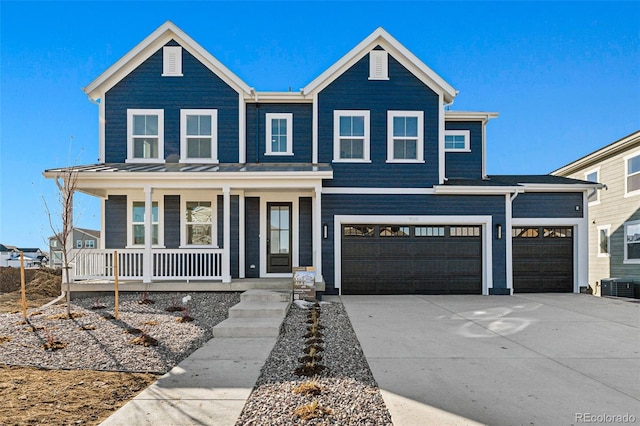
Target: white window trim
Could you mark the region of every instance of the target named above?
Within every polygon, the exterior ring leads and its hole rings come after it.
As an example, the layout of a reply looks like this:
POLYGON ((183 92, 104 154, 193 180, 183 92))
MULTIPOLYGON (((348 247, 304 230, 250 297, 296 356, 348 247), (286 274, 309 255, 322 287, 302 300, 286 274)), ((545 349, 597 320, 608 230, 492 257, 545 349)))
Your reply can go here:
POLYGON ((640 220, 634 220, 636 221, 631 221, 623 223, 624 231, 624 241, 623 239, 624 247, 624 259, 623 263, 626 264, 640 264, 640 259, 628 259, 628 250, 627 235, 627 231, 629 226, 638 225, 640 225, 640 220))
MULTIPOLYGON (((597 182, 599 183, 601 179, 600 171, 600 167, 598 167, 598 168, 587 171, 584 174, 584 180, 587 181, 587 177, 589 174, 596 173, 597 175, 597 182)), ((596 192, 596 199, 595 201, 591 201, 587 204, 590 206, 600 205, 600 191, 596 188, 591 189, 596 192)))
POLYGON ((388 69, 388 52, 384 50, 371 50, 369 54, 370 69, 369 80, 389 80, 388 69), (378 73, 375 65, 378 61, 382 66, 378 73))
POLYGON ((470 130, 445 130, 444 135, 445 136, 449 135, 454 136, 464 136, 465 140, 465 147, 462 149, 456 149, 446 148, 446 139, 444 143, 445 148, 445 152, 471 152, 470 143, 470 130))
POLYGON ((218 226, 217 207, 217 194, 213 193, 193 192, 180 193, 181 204, 180 213, 180 248, 218 248, 218 239, 217 230, 218 226), (199 245, 187 244, 186 225, 187 227, 186 214, 186 210, 187 202, 211 202, 212 215, 211 232, 212 245, 199 245))
MULTIPOLYGON (((628 169, 628 160, 635 157, 640 156, 640 151, 637 151, 628 155, 623 158, 624 164, 624 187, 625 189, 624 194, 624 198, 636 196, 640 195, 640 189, 629 192, 628 185, 629 170, 628 169)), ((639 173, 637 171, 634 175, 639 173)), ((626 259, 626 253, 625 256, 626 259)))
POLYGON ((127 156, 126 163, 165 163, 164 154, 164 109, 127 109, 127 156), (134 158, 133 127, 133 119, 134 115, 158 115, 158 158, 134 158))
POLYGON ((182 69, 182 46, 163 46, 163 72, 161 75, 164 77, 179 77, 183 76, 182 69), (176 55, 175 69, 171 69, 169 59, 171 55, 176 55))
POLYGON ((84 245, 85 248, 89 248, 91 249, 95 248, 95 240, 91 240, 91 239, 89 240, 85 240, 84 245))
POLYGON ((215 164, 219 163, 218 156, 218 140, 217 135, 218 131, 217 120, 217 109, 180 109, 180 163, 211 163, 215 164), (212 133, 211 138, 211 158, 188 158, 187 133, 187 125, 186 121, 188 115, 209 115, 211 118, 212 133))
POLYGON ((272 156, 289 156, 293 155, 293 113, 266 113, 265 116, 266 125, 265 138, 265 155, 272 156), (272 132, 272 119, 285 119, 287 124, 286 125, 287 131, 286 150, 283 152, 277 151, 273 151, 271 142, 272 132))
POLYGON ((334 110, 334 155, 333 162, 356 163, 370 163, 370 110, 334 110), (340 126, 339 119, 343 116, 359 116, 364 117, 364 134, 363 159, 344 159, 340 158, 340 126))
POLYGON ((387 163, 424 163, 424 111, 387 111, 387 163), (394 150, 393 119, 396 117, 416 117, 418 120, 417 126, 418 134, 416 146, 416 159, 394 159, 394 150))
POLYGON ((611 249, 611 225, 603 225, 597 227, 597 257, 610 257, 611 249), (608 253, 600 253, 601 243, 601 231, 606 229, 607 233, 607 243, 608 253))
MULTIPOLYGON (((145 244, 133 244, 133 202, 145 202, 144 197, 137 197, 127 196, 127 246, 124 248, 144 248, 145 244)), ((156 198, 152 198, 152 202, 158 202, 158 244, 153 244, 152 248, 165 248, 164 241, 164 197, 163 195, 156 198)))
POLYGON ((80 240, 76 240, 76 249, 82 249, 83 247, 83 240, 79 239, 80 240))

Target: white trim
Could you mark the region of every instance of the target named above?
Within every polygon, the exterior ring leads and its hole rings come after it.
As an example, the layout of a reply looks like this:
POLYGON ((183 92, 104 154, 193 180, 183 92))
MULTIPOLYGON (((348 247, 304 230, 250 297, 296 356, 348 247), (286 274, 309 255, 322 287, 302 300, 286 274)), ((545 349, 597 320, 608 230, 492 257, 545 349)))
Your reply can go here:
POLYGON ((98 160, 101 164, 106 162, 106 147, 105 143, 106 133, 106 100, 103 95, 98 103, 99 111, 99 156, 98 160))
POLYGON ((471 152, 470 143, 470 130, 445 130, 444 134, 445 140, 445 152, 471 152), (464 148, 459 149, 457 148, 446 148, 446 136, 464 136, 464 148))
POLYGON ((485 179, 487 178, 486 165, 486 153, 487 149, 486 132, 486 125, 489 119, 488 117, 482 124, 482 157, 481 162, 482 160, 481 168, 482 178, 485 179))
POLYGON ((163 71, 161 75, 163 77, 182 77, 182 46, 163 46, 163 71))
POLYGON ((245 278, 246 274, 245 267, 246 259, 245 261, 246 251, 245 236, 246 232, 245 225, 245 195, 244 191, 239 191, 238 195, 239 199, 238 235, 239 245, 238 249, 239 251, 238 255, 239 267, 239 278, 241 279, 245 278))
MULTIPOLYGON (((624 163, 624 198, 632 197, 640 195, 640 189, 629 192, 628 185, 629 172, 628 167, 629 160, 636 157, 640 157, 640 150, 636 150, 636 151, 627 155, 623 157, 624 163)), ((632 174, 635 175, 640 174, 640 172, 636 172, 632 174)))
POLYGON ((435 194, 456 195, 498 195, 509 194, 517 191, 524 192, 523 188, 512 186, 469 186, 447 185, 436 185, 434 188, 435 194))
POLYGON ((127 156, 126 163, 164 163, 164 109, 127 109, 127 156), (134 158, 134 145, 133 140, 136 135, 133 134, 133 119, 135 115, 157 115, 158 119, 158 158, 134 158))
MULTIPOLYGON (((585 181, 589 181, 588 176, 589 174, 596 173, 596 183, 599 183, 601 179, 600 171, 601 167, 599 165, 598 167, 584 172, 584 179, 585 181)), ((598 188, 593 188, 593 192, 595 192, 596 196, 596 200, 594 201, 588 202, 588 206, 592 206, 599 205, 600 203, 600 192, 598 188)), ((589 193, 587 194, 587 198, 588 200, 589 193)))
POLYGON ((291 218, 292 224, 291 228, 292 248, 291 258, 293 268, 299 266, 299 198, 303 195, 295 193, 261 192, 259 196, 260 198, 260 234, 259 238, 260 242, 260 277, 291 277, 293 273, 267 273, 267 238, 268 234, 267 225, 268 218, 267 203, 287 202, 292 204, 291 218))
POLYGON ((505 241, 505 248, 506 286, 510 293, 513 294, 513 258, 512 235, 512 230, 513 226, 512 223, 513 219, 512 208, 512 202, 518 194, 517 191, 512 194, 505 194, 505 222, 502 237, 505 241))
MULTIPOLYGON (((370 110, 334 110, 333 118, 334 142, 333 140, 334 152, 333 162, 366 163, 370 162, 370 110), (340 142, 341 138, 340 133, 340 117, 363 117, 364 121, 363 152, 363 159, 351 158, 346 158, 344 159, 340 157, 340 142)), ((360 139, 356 137, 348 139, 360 139)))
POLYGON ((491 216, 477 215, 464 216, 458 215, 445 216, 375 215, 334 215, 334 222, 334 286, 341 291, 341 266, 342 224, 366 224, 413 225, 482 225, 482 295, 489 295, 489 289, 493 288, 493 263, 492 252, 493 228, 491 216))
POLYGON ((384 50, 371 50, 369 53, 369 80, 389 80, 388 67, 388 52, 384 50))
POLYGON ((322 227, 321 223, 322 209, 322 185, 317 185, 312 198, 313 207, 312 205, 312 223, 313 227, 312 232, 312 245, 313 249, 312 251, 313 263, 315 267, 315 282, 320 283, 323 281, 322 268, 322 227))
POLYGON ((444 184, 446 177, 446 166, 444 144, 445 120, 445 116, 444 103, 442 94, 440 94, 438 104, 439 105, 438 114, 438 166, 439 184, 444 184))
POLYGON ((99 248, 103 250, 106 249, 106 206, 107 197, 101 198, 101 203, 100 207, 101 211, 100 223, 101 231, 100 230, 99 248))
POLYGON ((623 264, 640 264, 640 259, 628 259, 628 251, 627 234, 627 230, 629 226, 633 226, 640 225, 640 220, 636 220, 632 221, 628 221, 623 223, 624 233, 624 237, 623 241, 624 245, 624 257, 623 264))
POLYGON ((219 248, 218 246, 217 225, 221 219, 217 217, 217 198, 218 192, 210 190, 204 190, 202 191, 182 191, 178 194, 180 197, 180 248, 219 248), (187 244, 186 238, 187 238, 186 228, 187 224, 186 219, 186 208, 187 202, 211 202, 211 244, 207 245, 201 245, 187 244))
MULTIPOLYGON (((424 111, 403 111, 387 110, 387 163, 424 163, 424 111), (394 143, 396 138, 394 136, 394 117, 410 117, 417 118, 416 156, 416 159, 398 159, 394 158, 394 143)), ((399 137, 399 139, 414 139, 410 137, 399 137)))
POLYGON ((355 187, 322 187, 322 194, 392 194, 415 195, 431 195, 435 194, 435 190, 432 188, 377 188, 355 187))
POLYGON ((190 37, 170 21, 167 21, 159 27, 87 86, 82 90, 92 99, 98 99, 141 64, 154 54, 170 40, 174 40, 219 77, 239 93, 243 92, 247 94, 251 94, 251 88, 219 61, 204 49, 190 37))
POLYGON ((435 92, 441 95, 447 103, 451 103, 457 94, 456 90, 381 27, 379 27, 372 33, 301 90, 304 95, 320 92, 343 73, 366 55, 375 47, 379 45, 419 79, 435 92))
POLYGON ((246 133, 246 104, 244 99, 243 94, 239 94, 239 144, 238 163, 242 164, 246 163, 246 150, 247 146, 246 133))
POLYGON ((597 257, 604 258, 609 258, 611 255, 611 224, 605 225, 597 226, 597 236, 596 240, 597 242, 597 247, 596 251, 597 253, 597 257), (603 253, 600 251, 601 247, 601 233, 602 229, 606 231, 607 245, 607 253, 603 253))
MULTIPOLYGON (((217 135, 218 131, 217 121, 217 109, 180 109, 180 163, 218 163, 218 139, 217 135), (209 116, 211 119, 211 158, 200 157, 188 158, 188 146, 187 141, 188 137, 196 137, 200 135, 187 135, 187 115, 209 116)), ((202 136, 206 138, 207 134, 202 136)))
POLYGON ((312 164, 318 164, 318 118, 319 111, 318 110, 318 94, 314 92, 313 96, 312 113, 312 164))
MULTIPOLYGON (((146 187, 145 192, 125 193, 121 195, 126 195, 127 201, 127 244, 125 248, 143 248, 145 245, 135 244, 133 242, 133 202, 145 202, 146 187)), ((164 195, 153 191, 151 201, 158 203, 158 244, 153 244, 152 248, 165 248, 164 241, 164 195)), ((145 209, 145 217, 148 215, 145 209)), ((145 233, 146 231, 146 224, 145 226, 145 233)))
POLYGON ((500 115, 496 112, 491 112, 469 111, 445 111, 445 121, 482 121, 486 123, 491 119, 497 118, 500 115))
POLYGON ((265 113, 265 156, 280 156, 293 155, 293 113, 265 113), (271 142, 272 134, 272 119, 282 119, 286 120, 286 147, 285 151, 273 151, 271 142))
POLYGON ((231 233, 230 229, 231 223, 231 192, 229 186, 225 186, 222 191, 223 193, 223 243, 222 266, 222 283, 231 283, 231 278, 230 264, 231 258, 231 233))
MULTIPOLYGON (((574 278, 573 293, 579 293, 580 286, 584 287, 588 286, 589 239, 588 238, 588 220, 585 213, 585 218, 513 218, 512 222, 512 226, 573 226, 574 244, 574 267, 573 274, 574 278)), ((585 205, 583 212, 587 211, 585 205)), ((586 205, 586 196, 584 202, 586 205)))

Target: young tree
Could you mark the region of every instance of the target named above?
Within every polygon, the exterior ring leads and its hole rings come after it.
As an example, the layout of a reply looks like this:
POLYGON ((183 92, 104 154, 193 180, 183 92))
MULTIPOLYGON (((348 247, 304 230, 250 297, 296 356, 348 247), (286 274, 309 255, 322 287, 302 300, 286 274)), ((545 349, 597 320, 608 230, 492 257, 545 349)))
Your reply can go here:
POLYGON ((53 232, 58 243, 61 248, 63 269, 63 277, 66 287, 67 314, 71 316, 70 305, 71 296, 70 287, 70 275, 69 270, 73 257, 71 253, 72 245, 72 234, 74 229, 73 206, 74 193, 76 192, 78 183, 78 172, 75 166, 59 170, 55 178, 55 182, 59 191, 58 195, 58 199, 61 209, 61 223, 58 227, 54 221, 52 213, 44 197, 43 198, 45 208, 48 218, 50 227, 53 232))

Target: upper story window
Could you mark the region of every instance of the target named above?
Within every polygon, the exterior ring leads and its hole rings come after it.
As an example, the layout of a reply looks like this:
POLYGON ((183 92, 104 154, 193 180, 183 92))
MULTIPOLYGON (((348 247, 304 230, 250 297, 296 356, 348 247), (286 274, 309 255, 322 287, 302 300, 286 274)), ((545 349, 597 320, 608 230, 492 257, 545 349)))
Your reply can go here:
POLYGON ((163 46, 163 71, 162 76, 182 76, 182 46, 163 46))
POLYGON ((217 163, 217 110, 213 109, 183 109, 181 112, 181 162, 217 163))
POLYGON ((383 50, 373 50, 369 53, 370 71, 369 80, 389 80, 388 71, 388 53, 383 50))
POLYGON ((86 240, 85 243, 85 248, 95 248, 95 241, 93 240, 86 240))
POLYGON ((370 112, 367 110, 356 111, 346 110, 336 110, 334 113, 334 161, 339 162, 370 162, 370 143, 369 128, 370 112))
POLYGON ((625 174, 626 178, 625 183, 626 188, 625 192, 625 196, 640 195, 640 154, 634 154, 625 158, 625 174))
POLYGON ((76 243, 76 247, 77 249, 81 249, 83 246, 83 240, 77 240, 76 243))
POLYGON ((266 113, 266 155, 293 155, 293 113, 266 113))
POLYGON ((423 111, 388 111, 387 132, 388 132, 387 151, 387 162, 423 162, 423 111))
MULTIPOLYGON (((594 205, 599 203, 599 190, 595 188, 588 194, 588 199, 589 205, 594 205)), ((600 169, 595 170, 591 171, 585 173, 585 180, 591 182, 599 182, 599 177, 600 169)))
POLYGON ((445 151, 452 152, 470 152, 470 132, 467 130, 446 130, 444 135, 445 143, 445 151))
POLYGON ((640 221, 632 221, 624 223, 624 263, 640 263, 640 221))
POLYGON ((128 153, 127 162, 164 162, 164 110, 160 109, 127 109, 128 147, 128 153))

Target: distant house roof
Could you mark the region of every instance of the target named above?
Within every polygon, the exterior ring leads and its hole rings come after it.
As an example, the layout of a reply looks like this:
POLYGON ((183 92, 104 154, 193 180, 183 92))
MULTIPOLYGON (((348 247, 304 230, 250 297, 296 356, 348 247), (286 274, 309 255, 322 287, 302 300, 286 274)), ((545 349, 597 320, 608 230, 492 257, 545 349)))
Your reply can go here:
MULTIPOLYGON (((81 232, 90 236, 97 239, 101 238, 101 232, 97 230, 82 228, 77 227, 73 230, 81 232)), ((49 240, 52 240, 58 238, 60 234, 57 234, 50 237, 49 236, 49 240)))
POLYGON ((25 253, 33 253, 40 252, 42 251, 38 248, 20 248, 16 249, 25 253))
POLYGON ((640 146, 640 129, 622 138, 572 162, 550 173, 565 176, 570 175, 584 168, 589 167, 605 159, 626 151, 640 146))
POLYGON ((10 249, 6 246, 2 244, 0 244, 0 252, 9 252, 13 250, 10 249))

